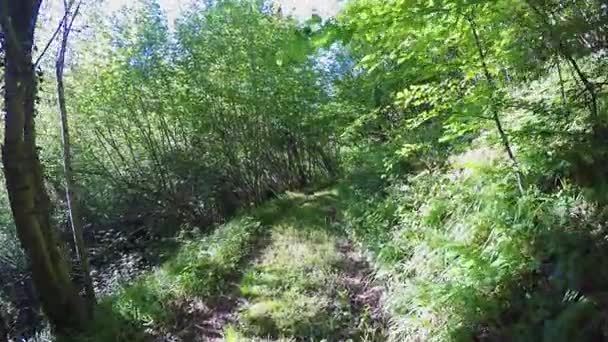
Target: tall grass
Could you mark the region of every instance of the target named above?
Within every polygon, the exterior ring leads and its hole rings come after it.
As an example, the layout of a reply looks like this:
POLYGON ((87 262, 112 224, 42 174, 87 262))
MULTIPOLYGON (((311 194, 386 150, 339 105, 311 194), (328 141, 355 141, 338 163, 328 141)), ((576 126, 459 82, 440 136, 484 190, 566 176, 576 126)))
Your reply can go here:
POLYGON ((389 289, 387 301, 392 313, 391 341, 426 341, 469 340, 476 338, 519 340, 541 340, 550 336, 589 341, 607 321, 598 313, 603 300, 595 294, 608 284, 605 275, 591 276, 596 268, 602 269, 608 253, 604 245, 603 213, 592 203, 585 200, 574 187, 566 186, 556 193, 544 193, 532 186, 523 195, 517 191, 512 171, 498 158, 475 158, 485 153, 467 153, 464 163, 455 162, 453 166, 441 171, 424 171, 390 187, 387 195, 367 205, 352 199, 349 211, 353 230, 360 240, 375 247, 379 272, 389 289), (374 236, 378 224, 382 224, 383 236, 374 236))

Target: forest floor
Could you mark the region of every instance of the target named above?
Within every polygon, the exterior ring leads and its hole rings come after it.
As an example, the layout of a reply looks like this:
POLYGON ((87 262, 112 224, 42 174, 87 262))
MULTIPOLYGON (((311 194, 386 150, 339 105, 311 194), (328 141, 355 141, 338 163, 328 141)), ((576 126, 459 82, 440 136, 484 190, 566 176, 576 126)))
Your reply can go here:
POLYGON ((340 218, 338 195, 336 191, 329 190, 311 193, 287 193, 253 211, 247 219, 236 219, 221 227, 209 237, 186 243, 173 259, 138 282, 128 285, 111 299, 114 313, 127 317, 129 321, 138 320, 153 341, 384 341, 386 321, 381 302, 384 288, 374 283, 372 268, 360 250, 345 236, 340 218))
POLYGON ((174 333, 184 341, 302 340, 359 341, 371 341, 382 340, 384 321, 380 304, 382 288, 373 284, 371 268, 362 255, 341 232, 335 192, 323 191, 311 194, 288 193, 278 200, 278 205, 267 205, 258 210, 257 216, 263 224, 261 235, 242 270, 227 283, 221 299, 208 306, 201 302, 180 313, 182 323, 175 326, 174 333))
POLYGON ((341 232, 336 194, 330 190, 312 194, 289 193, 279 200, 284 202, 277 207, 270 206, 261 210, 262 223, 268 225, 253 254, 245 264, 244 271, 228 285, 232 288, 219 304, 206 310, 198 319, 189 319, 190 323, 179 335, 189 341, 297 340, 330 341, 371 341, 382 340, 384 323, 380 302, 383 288, 374 285, 370 266, 360 252, 341 232))

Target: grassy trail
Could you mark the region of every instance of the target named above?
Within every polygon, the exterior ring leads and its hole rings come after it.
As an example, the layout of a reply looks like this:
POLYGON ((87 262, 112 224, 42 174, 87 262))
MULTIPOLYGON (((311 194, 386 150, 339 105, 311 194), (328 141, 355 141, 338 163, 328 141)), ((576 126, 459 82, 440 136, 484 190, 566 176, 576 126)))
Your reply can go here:
POLYGON ((238 284, 239 305, 235 308, 231 322, 224 327, 223 340, 230 341, 256 340, 357 341, 382 341, 382 316, 379 306, 381 289, 372 285, 369 266, 347 239, 341 234, 336 194, 329 190, 308 195, 299 193, 289 193, 262 212, 262 222, 272 220, 265 248, 249 264, 238 284))
POLYGON ((162 342, 236 341, 382 341, 385 326, 380 303, 382 288, 373 285, 371 269, 359 252, 344 236, 340 221, 339 202, 336 191, 324 191, 311 194, 288 193, 217 228, 213 233, 182 241, 177 253, 162 265, 133 282, 124 285, 114 293, 102 300, 91 336, 81 337, 78 341, 155 341, 162 342))

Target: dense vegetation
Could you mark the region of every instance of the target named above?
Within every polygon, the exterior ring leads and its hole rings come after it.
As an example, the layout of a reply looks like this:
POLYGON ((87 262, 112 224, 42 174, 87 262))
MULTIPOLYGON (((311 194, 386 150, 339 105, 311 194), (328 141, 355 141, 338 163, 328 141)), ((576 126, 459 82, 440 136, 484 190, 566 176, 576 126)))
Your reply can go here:
POLYGON ((1 336, 82 341, 341 340, 368 341, 608 341, 608 305, 607 174, 608 1, 602 0, 507 0, 479 1, 351 0, 336 18, 290 18, 272 1, 227 0, 197 2, 182 11, 171 23, 157 0, 140 0, 106 17, 99 15, 107 4, 75 0, 63 2, 65 12, 55 15, 54 1, 0 1, 5 117, 3 161, 6 190, 0 194, 0 271, 3 279, 1 336))

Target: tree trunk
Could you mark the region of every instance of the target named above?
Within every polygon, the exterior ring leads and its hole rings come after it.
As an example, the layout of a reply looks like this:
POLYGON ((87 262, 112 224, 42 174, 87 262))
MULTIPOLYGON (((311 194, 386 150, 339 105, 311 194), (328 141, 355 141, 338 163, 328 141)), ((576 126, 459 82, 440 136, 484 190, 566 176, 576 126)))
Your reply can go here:
POLYGON ((8 342, 8 330, 9 328, 5 320, 6 315, 5 315, 3 311, 1 312, 0 313, 0 342, 8 342))
MULTIPOLYGON (((515 174, 519 191, 523 195, 525 191, 523 183, 523 175, 518 162, 512 149, 509 138, 504 129, 497 109, 493 99, 491 105, 492 118, 494 122, 504 148, 515 169, 515 174)), ((486 62, 486 56, 478 33, 476 24, 473 17, 471 15, 468 19, 474 38, 480 59, 482 64, 482 68, 487 81, 492 91, 492 95, 493 97, 496 87, 493 78, 486 62)))
MULTIPOLYGON (((606 128, 605 122, 601 120, 600 111, 599 90, 597 86, 581 68, 572 53, 570 48, 566 46, 562 38, 562 35, 555 31, 548 18, 550 17, 554 20, 555 18, 553 14, 545 14, 542 9, 537 6, 531 1, 527 0, 527 4, 537 15, 543 26, 545 27, 546 33, 551 39, 550 43, 557 53, 558 61, 560 55, 568 62, 586 91, 590 97, 588 103, 591 121, 591 126, 593 134, 593 138, 603 143, 606 128)), ((561 69, 560 72, 560 83, 561 81, 561 69)), ((563 84, 562 89, 563 92, 563 84)))
POLYGON ((4 145, 2 151, 5 178, 11 207, 19 239, 31 262, 33 279, 44 310, 57 333, 62 334, 81 329, 86 319, 83 301, 79 296, 70 278, 68 262, 60 246, 60 241, 52 230, 50 218, 50 200, 45 189, 42 168, 36 147, 34 119, 36 89, 37 85, 35 72, 32 62, 32 51, 34 31, 41 0, 0 0, 0 18, 4 40, 3 45, 5 49, 5 103, 6 109, 4 145))
POLYGON ((56 63, 57 94, 58 98, 63 150, 63 160, 66 196, 66 201, 68 209, 68 215, 73 234, 76 256, 78 260, 80 267, 88 310, 91 314, 96 301, 94 288, 90 273, 90 266, 86 247, 83 236, 83 226, 79 213, 72 170, 71 152, 67 108, 66 103, 63 79, 66 49, 69 36, 73 22, 78 13, 81 3, 79 2, 71 16, 70 13, 70 7, 66 0, 64 0, 65 15, 64 15, 62 40, 56 63))

